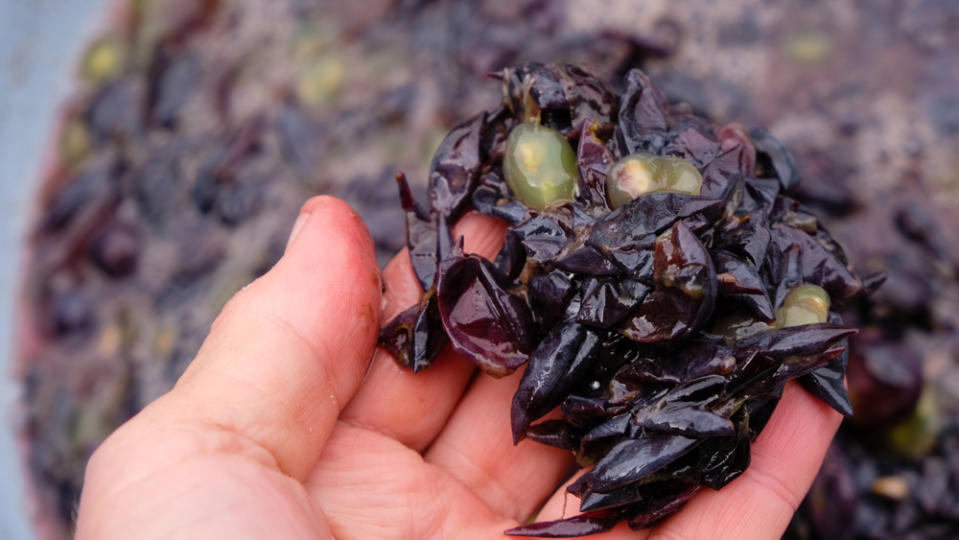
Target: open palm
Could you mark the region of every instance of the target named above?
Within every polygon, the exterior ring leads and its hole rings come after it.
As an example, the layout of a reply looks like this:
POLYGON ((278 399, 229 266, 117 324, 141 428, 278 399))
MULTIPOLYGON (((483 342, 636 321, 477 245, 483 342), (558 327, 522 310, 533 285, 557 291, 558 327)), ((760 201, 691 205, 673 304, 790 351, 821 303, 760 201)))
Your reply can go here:
MULTIPOLYGON (((572 464, 571 454, 526 440, 513 447, 508 420, 510 401, 520 374, 500 379, 477 375, 471 363, 446 350, 429 370, 415 376, 399 368, 384 350, 374 348, 382 313, 383 321, 415 302, 421 292, 404 253, 383 271, 384 295, 369 235, 356 214, 336 198, 318 197, 304 205, 283 259, 270 272, 236 295, 218 318, 199 354, 174 388, 120 428, 96 451, 88 466, 78 519, 77 538, 90 538, 497 538, 538 511, 540 521, 576 513, 577 501, 557 488, 572 464)), ((812 480, 838 423, 838 415, 797 387, 787 386, 782 402, 754 448, 751 469, 720 492, 703 490, 678 513, 653 530, 634 532, 622 526, 597 538, 778 538, 812 480)), ((502 241, 503 226, 488 218, 468 214, 455 231, 466 237, 466 250, 492 257, 502 241)))

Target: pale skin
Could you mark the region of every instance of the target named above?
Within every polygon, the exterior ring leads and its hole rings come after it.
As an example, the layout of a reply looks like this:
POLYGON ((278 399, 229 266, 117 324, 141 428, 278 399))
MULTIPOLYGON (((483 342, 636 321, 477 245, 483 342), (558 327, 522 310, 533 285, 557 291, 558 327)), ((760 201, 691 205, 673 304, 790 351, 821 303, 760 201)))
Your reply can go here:
MULTIPOLYGON (((370 237, 360 219, 342 202, 323 195, 304 204, 283 258, 272 270, 240 292, 225 306, 196 358, 174 388, 114 432, 93 455, 87 467, 77 524, 77 539, 227 538, 340 539, 504 538, 503 532, 539 510, 539 520, 559 518, 576 512, 578 502, 557 487, 572 460, 571 454, 528 441, 512 446, 508 407, 520 373, 499 380, 475 374, 471 363, 446 350, 429 370, 416 375, 401 369, 375 342, 380 323, 416 301, 420 291, 404 252, 383 271, 384 295, 370 237)), ((778 539, 814 477, 840 420, 839 415, 794 384, 789 385, 767 428, 753 446, 751 468, 721 491, 702 490, 680 511, 653 529, 635 532, 622 525, 594 539, 778 539)), ((492 258, 501 242, 503 225, 472 213, 460 221, 455 233, 465 236, 466 250, 492 258)))

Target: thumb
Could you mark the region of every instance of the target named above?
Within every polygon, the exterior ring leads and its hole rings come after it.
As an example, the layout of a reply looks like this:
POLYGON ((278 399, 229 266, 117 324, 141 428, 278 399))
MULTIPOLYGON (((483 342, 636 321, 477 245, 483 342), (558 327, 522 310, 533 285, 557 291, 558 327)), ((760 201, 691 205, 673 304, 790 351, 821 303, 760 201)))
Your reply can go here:
POLYGON ((197 356, 169 396, 176 406, 199 421, 231 430, 255 442, 273 455, 281 471, 302 480, 316 461, 342 407, 350 400, 367 368, 375 346, 379 323, 380 299, 380 277, 371 239, 360 218, 343 201, 321 195, 304 204, 283 257, 273 269, 234 296, 214 323, 208 337, 197 356))
POLYGON ((135 468, 152 467, 158 469, 177 462, 196 445, 185 445, 180 452, 153 450, 168 445, 167 427, 188 426, 191 432, 216 432, 266 451, 266 460, 287 475, 302 481, 315 463, 342 407, 350 400, 366 370, 376 343, 381 290, 379 273, 370 236, 359 217, 343 201, 321 195, 303 205, 285 254, 272 270, 236 294, 219 315, 198 354, 174 388, 112 434, 91 459, 87 472, 87 492, 92 474, 105 467, 117 474, 118 457, 137 455, 135 468))
POLYGON ((221 313, 196 358, 175 387, 114 432, 95 452, 88 463, 77 523, 77 538, 186 537, 231 537, 256 535, 266 527, 281 537, 313 537, 324 534, 324 520, 313 512, 300 483, 316 462, 342 406, 351 398, 367 368, 376 342, 380 296, 379 274, 369 235, 358 216, 343 202, 329 197, 316 197, 304 205, 285 254, 271 271, 235 295, 221 313))

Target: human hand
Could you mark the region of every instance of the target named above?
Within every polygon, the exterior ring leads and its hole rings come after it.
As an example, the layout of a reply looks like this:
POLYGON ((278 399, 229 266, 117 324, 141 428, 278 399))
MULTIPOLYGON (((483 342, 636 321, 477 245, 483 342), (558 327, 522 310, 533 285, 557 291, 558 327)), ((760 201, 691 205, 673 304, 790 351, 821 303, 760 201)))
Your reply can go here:
MULTIPOLYGON (((221 313, 197 356, 174 388, 118 429, 96 451, 88 464, 77 524, 77 539, 192 538, 498 538, 541 508, 538 520, 556 519, 577 507, 558 486, 572 462, 571 454, 527 440, 513 447, 509 419, 510 402, 522 373, 499 379, 477 375, 472 364, 447 350, 430 369, 416 375, 402 369, 375 343, 381 319, 381 286, 371 239, 359 218, 344 203, 329 197, 316 197, 304 205, 283 258, 271 271, 235 295, 221 313)), ((682 510, 651 530, 634 532, 623 526, 592 538, 705 538, 754 539, 779 538, 813 479, 840 420, 838 414, 791 382, 772 418, 752 449, 752 464, 745 473, 720 491, 702 490, 682 510)), ((384 321, 415 302, 421 293, 405 252, 384 269, 385 292, 382 315, 384 321)), ((502 224, 472 213, 461 220, 455 232, 466 237, 465 250, 492 258, 502 241, 502 224)))

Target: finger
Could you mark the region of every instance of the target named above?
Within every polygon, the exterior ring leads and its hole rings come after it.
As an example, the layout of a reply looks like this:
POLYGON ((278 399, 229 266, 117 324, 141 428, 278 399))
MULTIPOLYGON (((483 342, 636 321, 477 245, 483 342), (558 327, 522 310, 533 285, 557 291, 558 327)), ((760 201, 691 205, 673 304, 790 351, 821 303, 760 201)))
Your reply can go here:
POLYGON ((752 446, 750 466, 745 473, 719 491, 702 490, 688 502, 683 509, 654 530, 651 538, 673 539, 677 538, 764 539, 781 536, 817 474, 829 445, 841 421, 841 415, 791 381, 786 387, 781 400, 766 427, 752 446))
POLYGON ((445 469, 453 476, 470 488, 495 511, 523 523, 557 487, 572 461, 571 453, 525 439, 514 447, 510 427, 510 405, 522 375, 520 371, 501 379, 480 375, 466 393, 447 424, 426 453, 426 460, 445 469))
POLYGON ((312 468, 343 405, 350 400, 369 363, 379 325, 380 281, 371 238, 359 217, 343 202, 331 197, 317 197, 305 203, 286 253, 272 270, 233 297, 213 325, 212 330, 195 359, 169 396, 168 405, 184 418, 240 434, 269 451, 283 472, 301 480, 312 468))
MULTIPOLYGON (((376 351, 370 370, 356 394, 341 416, 341 420, 356 426, 374 430, 397 440, 414 450, 421 451, 427 447, 446 422, 474 371, 474 365, 446 348, 430 368, 414 375, 410 370, 399 367, 390 354, 381 348, 376 351)), ((414 275, 408 254, 405 250, 391 261, 384 271, 384 309, 381 320, 385 322, 420 299, 422 291, 414 275)), ((454 229, 454 235, 464 237, 466 251, 492 259, 502 245, 505 226, 502 222, 473 212, 464 216, 454 229)))

